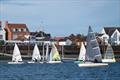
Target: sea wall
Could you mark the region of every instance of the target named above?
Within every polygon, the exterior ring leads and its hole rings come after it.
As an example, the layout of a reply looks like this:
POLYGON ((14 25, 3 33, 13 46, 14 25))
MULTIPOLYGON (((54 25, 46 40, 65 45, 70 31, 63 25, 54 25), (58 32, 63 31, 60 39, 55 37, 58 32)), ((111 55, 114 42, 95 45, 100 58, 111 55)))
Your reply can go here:
MULTIPOLYGON (((73 45, 69 46, 62 46, 64 47, 60 46, 57 46, 58 50, 61 55, 63 54, 65 56, 63 57, 77 58, 79 54, 80 47, 78 46, 73 45), (63 48, 63 52, 62 51, 63 48)), ((22 55, 32 55, 33 50, 34 46, 35 45, 22 45, 24 44, 20 45, 22 44, 18 45, 19 48, 22 55)), ((13 53, 14 45, 6 45, 4 46, 0 46, 0 53, 4 53, 11 54, 13 53)), ((120 59, 120 46, 112 46, 112 47, 114 51, 115 57, 118 59, 120 59)), ((103 56, 104 54, 104 53, 106 50, 107 46, 101 45, 100 44, 100 49, 103 56)), ((43 52, 43 46, 42 45, 38 45, 39 51, 40 49, 41 55, 43 52)), ((44 51, 46 49, 44 46, 44 51)), ((51 49, 51 45, 49 48, 51 49)))

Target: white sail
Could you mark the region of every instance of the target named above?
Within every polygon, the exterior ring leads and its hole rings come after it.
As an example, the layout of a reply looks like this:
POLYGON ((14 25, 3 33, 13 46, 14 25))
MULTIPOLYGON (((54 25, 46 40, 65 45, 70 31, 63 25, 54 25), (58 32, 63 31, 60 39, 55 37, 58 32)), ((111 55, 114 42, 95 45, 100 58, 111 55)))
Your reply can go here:
POLYGON ((55 45, 56 44, 52 44, 52 47, 49 58, 49 61, 60 61, 61 60, 60 57, 59 53, 55 45))
POLYGON ((46 57, 45 55, 46 60, 48 60, 48 56, 49 50, 49 44, 46 44, 46 57))
POLYGON ((40 52, 36 43, 33 51, 32 60, 36 60, 40 61, 41 59, 40 52))
POLYGON ((90 26, 89 27, 87 39, 87 44, 86 51, 86 55, 85 60, 88 61, 93 61, 91 62, 95 61, 100 62, 102 61, 102 58, 99 46, 97 41, 95 35, 90 26))
POLYGON ((17 44, 15 44, 13 52, 12 61, 17 62, 22 61, 21 55, 18 47, 17 44))
POLYGON ((104 59, 114 59, 115 58, 114 55, 113 50, 110 44, 108 44, 104 57, 104 59))
POLYGON ((108 44, 106 51, 104 54, 104 59, 102 59, 102 62, 116 62, 115 57, 113 51, 113 50, 110 44, 108 44))
POLYGON ((80 51, 78 59, 79 60, 85 61, 85 58, 86 50, 84 45, 82 41, 80 51))

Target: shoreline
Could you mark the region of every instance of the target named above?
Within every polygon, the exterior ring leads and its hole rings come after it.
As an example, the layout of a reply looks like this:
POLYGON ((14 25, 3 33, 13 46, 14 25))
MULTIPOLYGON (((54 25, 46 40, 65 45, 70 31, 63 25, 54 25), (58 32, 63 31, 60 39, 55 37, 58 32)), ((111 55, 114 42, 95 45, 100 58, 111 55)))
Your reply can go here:
MULTIPOLYGON (((68 55, 65 54, 63 58, 61 55, 61 59, 66 60, 77 60, 78 55, 74 54, 68 54, 70 55, 66 54, 68 55)), ((11 60, 12 58, 12 56, 0 55, 0 60, 11 60)), ((22 55, 22 59, 25 60, 31 60, 32 58, 32 56, 30 56, 22 55)), ((116 61, 120 61, 120 56, 119 58, 120 54, 118 57, 115 57, 116 61)))

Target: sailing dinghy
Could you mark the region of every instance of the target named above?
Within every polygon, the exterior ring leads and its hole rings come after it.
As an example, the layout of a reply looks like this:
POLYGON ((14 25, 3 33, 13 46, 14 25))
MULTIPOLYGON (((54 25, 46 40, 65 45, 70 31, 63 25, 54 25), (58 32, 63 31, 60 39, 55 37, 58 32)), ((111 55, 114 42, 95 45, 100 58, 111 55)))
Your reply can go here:
POLYGON ((91 67, 104 66, 109 65, 106 63, 102 63, 102 58, 99 46, 96 39, 95 35, 92 30, 90 26, 89 27, 87 38, 87 43, 86 50, 85 59, 84 63, 79 63, 78 66, 81 67, 91 67))
POLYGON ((81 42, 81 46, 79 55, 78 59, 79 60, 74 62, 76 63, 82 63, 86 60, 85 59, 86 50, 84 45, 83 42, 81 42))
POLYGON ((102 62, 116 62, 115 57, 113 51, 113 50, 110 44, 108 44, 106 51, 104 54, 104 59, 102 59, 102 62))
POLYGON ((27 62, 30 63, 43 63, 39 61, 41 61, 41 57, 40 52, 36 43, 33 51, 32 60, 32 61, 27 62))
POLYGON ((7 63, 9 64, 23 64, 25 62, 22 62, 22 58, 18 47, 16 43, 15 44, 13 52, 12 61, 10 62, 7 63))
POLYGON ((52 43, 52 48, 49 56, 49 60, 48 63, 61 63, 61 59, 58 51, 54 43, 52 43))

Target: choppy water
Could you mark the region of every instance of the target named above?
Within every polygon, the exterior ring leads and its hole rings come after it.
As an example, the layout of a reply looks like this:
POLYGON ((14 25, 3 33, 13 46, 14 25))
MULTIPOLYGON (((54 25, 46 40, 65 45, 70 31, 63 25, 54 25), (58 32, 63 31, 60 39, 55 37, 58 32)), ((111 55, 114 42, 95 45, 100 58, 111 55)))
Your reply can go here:
POLYGON ((66 63, 58 64, 18 64, 12 65, 5 63, 0 63, 0 80, 120 80, 120 62, 113 63, 106 67, 83 68, 78 67, 76 63, 75 65, 73 62, 64 62, 66 63))

